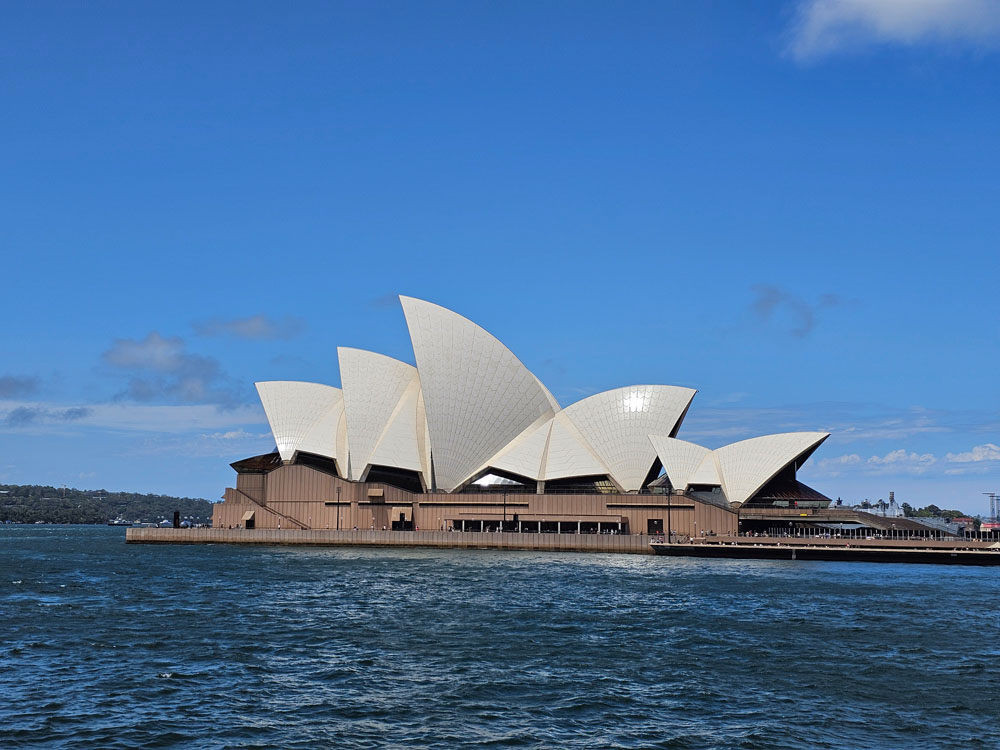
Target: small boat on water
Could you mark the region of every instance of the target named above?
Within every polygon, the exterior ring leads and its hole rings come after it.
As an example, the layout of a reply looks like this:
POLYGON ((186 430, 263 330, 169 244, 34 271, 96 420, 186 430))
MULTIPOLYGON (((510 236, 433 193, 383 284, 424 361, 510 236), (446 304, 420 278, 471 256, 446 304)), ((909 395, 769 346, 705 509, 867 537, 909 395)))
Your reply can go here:
POLYGON ((107 524, 109 526, 114 526, 131 527, 132 523, 120 516, 119 517, 108 521, 107 524))

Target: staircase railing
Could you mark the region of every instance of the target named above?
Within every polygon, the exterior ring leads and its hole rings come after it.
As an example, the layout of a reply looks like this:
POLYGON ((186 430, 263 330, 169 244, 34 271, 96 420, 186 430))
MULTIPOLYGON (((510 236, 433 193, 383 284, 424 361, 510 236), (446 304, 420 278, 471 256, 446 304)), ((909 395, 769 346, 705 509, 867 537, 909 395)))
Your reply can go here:
POLYGON ((268 506, 254 498, 245 492, 237 488, 230 488, 251 503, 264 510, 286 520, 304 530, 308 528, 308 526, 292 516, 282 513, 273 508, 268 506))

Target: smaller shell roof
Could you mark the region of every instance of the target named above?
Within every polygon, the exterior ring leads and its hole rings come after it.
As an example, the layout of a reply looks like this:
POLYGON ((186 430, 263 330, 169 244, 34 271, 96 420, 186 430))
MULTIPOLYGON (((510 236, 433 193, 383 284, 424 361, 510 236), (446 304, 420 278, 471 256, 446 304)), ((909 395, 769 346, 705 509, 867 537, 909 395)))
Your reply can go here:
POLYGON ((687 441, 660 435, 650 435, 649 439, 660 461, 672 487, 683 489, 691 482, 690 478, 696 471, 705 459, 712 454, 711 450, 687 441))
POLYGON ((744 503, 784 469, 794 463, 801 465, 830 434, 823 432, 792 432, 756 437, 727 445, 713 451, 684 441, 653 435, 648 436, 674 487, 685 489, 693 485, 721 485, 728 502, 744 503), (676 476, 676 481, 671 474, 672 470, 676 476))
POLYGON ((502 451, 489 461, 488 466, 522 476, 537 480, 542 478, 542 469, 545 452, 551 429, 552 419, 547 419, 539 425, 532 425, 516 438, 502 451))
POLYGON ((714 451, 724 480, 724 490, 729 501, 742 503, 750 498, 778 473, 801 457, 811 454, 830 434, 825 432, 793 432, 761 436, 726 445, 714 451))
POLYGON ((612 479, 626 492, 640 489, 658 455, 648 439, 650 434, 674 435, 696 392, 694 389, 665 385, 635 385, 605 391, 586 398, 567 407, 563 412, 572 422, 592 448, 597 457, 607 466, 612 479))
POLYGON ((717 458, 714 452, 709 452, 699 463, 694 471, 688 476, 687 483, 688 486, 697 485, 716 485, 723 486, 724 484, 717 458))
POLYGON ((564 411, 556 415, 553 421, 545 454, 543 479, 547 481, 577 476, 610 475, 610 470, 600 459, 564 411))
POLYGON ((323 384, 299 381, 263 381, 255 384, 282 460, 290 461, 297 450, 301 450, 336 459, 336 430, 343 408, 343 394, 340 389, 323 384))

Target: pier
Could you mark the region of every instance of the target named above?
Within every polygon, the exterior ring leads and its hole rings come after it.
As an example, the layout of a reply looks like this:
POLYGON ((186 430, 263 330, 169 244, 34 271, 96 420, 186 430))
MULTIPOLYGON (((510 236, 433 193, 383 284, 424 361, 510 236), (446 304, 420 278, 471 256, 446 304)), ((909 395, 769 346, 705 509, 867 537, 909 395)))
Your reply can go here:
POLYGON ((446 549, 518 550, 660 555, 740 559, 778 559, 932 563, 945 564, 1000 565, 1000 543, 987 541, 916 539, 908 540, 722 536, 671 543, 655 535, 481 532, 274 529, 169 528, 128 528, 125 542, 137 544, 243 544, 365 547, 425 547, 446 549))
POLYGON ((308 529, 130 528, 125 530, 127 543, 308 545, 319 546, 422 547, 457 549, 532 550, 576 552, 596 552, 626 554, 652 554, 650 535, 485 532, 407 531, 308 529))

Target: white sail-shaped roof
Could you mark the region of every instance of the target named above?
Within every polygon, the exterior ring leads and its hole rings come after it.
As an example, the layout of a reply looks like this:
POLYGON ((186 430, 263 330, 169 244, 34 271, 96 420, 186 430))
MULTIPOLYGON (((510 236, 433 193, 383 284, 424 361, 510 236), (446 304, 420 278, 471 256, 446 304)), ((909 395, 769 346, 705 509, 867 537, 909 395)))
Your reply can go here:
POLYGON ((612 479, 625 491, 639 490, 658 456, 649 441, 649 434, 674 435, 696 391, 692 389, 675 386, 649 385, 637 385, 607 391, 593 395, 569 406, 564 411, 609 470, 612 479))
POLYGON ((729 502, 745 502, 782 470, 804 454, 810 453, 828 437, 830 433, 820 432, 795 432, 770 435, 748 439, 719 448, 714 452, 724 480, 724 491, 729 502))
MULTIPOLYGON (((419 382, 415 377, 400 399, 367 463, 423 472, 419 449, 417 425, 417 408, 419 393, 419 382)), ((360 473, 364 468, 363 466, 356 470, 360 473)))
MULTIPOLYGON (((418 382, 416 367, 378 353, 352 348, 338 347, 338 354, 347 423, 348 444, 350 448, 351 479, 359 479, 370 462, 376 446, 386 429, 395 410, 407 389, 418 382)), ((415 428, 411 439, 416 442, 415 428)), ((412 453, 416 452, 415 444, 412 453)))
POLYGON ((418 367, 379 354, 351 348, 338 348, 343 389, 301 381, 270 381, 256 384, 282 460, 291 461, 299 451, 336 459, 341 474, 360 481, 374 464, 419 472, 425 487, 453 491, 490 469, 540 481, 606 474, 623 491, 639 490, 659 456, 671 485, 677 489, 701 485, 720 485, 727 500, 743 504, 790 464, 803 462, 829 434, 821 432, 784 433, 745 440, 712 451, 674 437, 696 391, 676 386, 640 385, 610 390, 584 399, 563 410, 545 386, 497 339, 468 319, 437 305, 409 297, 400 297, 418 367))
POLYGON ((563 411, 556 415, 553 420, 545 455, 543 479, 553 480, 579 476, 609 475, 609 468, 604 464, 563 411))
POLYGON ((420 460, 421 470, 428 488, 433 486, 430 438, 426 417, 426 412, 422 389, 418 389, 416 421, 417 441, 417 447, 420 460))
POLYGON ((671 485, 675 489, 684 490, 690 482, 690 478, 706 458, 711 456, 712 450, 686 441, 661 435, 650 435, 649 439, 657 456, 659 457, 671 485))
POLYGON ((714 451, 710 451, 703 459, 692 473, 687 477, 687 485, 714 485, 723 486, 723 481, 714 451))
POLYGON ((505 345, 475 323, 443 307, 410 297, 400 297, 407 323, 419 373, 437 487, 448 492, 459 486, 526 429, 542 417, 553 415, 559 406, 537 379, 505 345))
POLYGON ((301 450, 337 459, 336 429, 343 407, 343 395, 340 389, 322 384, 298 381, 263 381, 255 384, 264 409, 281 458, 285 461, 291 460, 297 450, 301 450))
POLYGON ((323 414, 305 434, 298 445, 297 450, 333 458, 338 457, 337 442, 337 434, 339 423, 343 417, 343 400, 323 414))
POLYGON ((489 466, 536 480, 542 479, 542 468, 546 446, 548 442, 552 419, 544 421, 541 425, 533 425, 528 428, 497 455, 488 462, 489 466))

